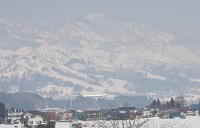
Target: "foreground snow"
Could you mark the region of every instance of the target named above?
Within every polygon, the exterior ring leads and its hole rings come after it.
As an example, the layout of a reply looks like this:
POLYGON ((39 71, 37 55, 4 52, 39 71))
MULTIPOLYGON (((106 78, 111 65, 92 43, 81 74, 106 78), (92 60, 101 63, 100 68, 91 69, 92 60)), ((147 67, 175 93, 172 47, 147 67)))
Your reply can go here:
MULTIPOLYGON (((57 122, 55 128, 71 128, 71 125, 74 123, 79 123, 83 124, 83 128, 97 128, 98 125, 98 128, 118 128, 116 127, 121 128, 123 123, 124 123, 125 128, 129 128, 126 126, 130 126, 130 124, 134 124, 138 126, 140 124, 144 122, 147 122, 145 123, 144 123, 143 127, 138 127, 141 128, 199 128, 200 126, 200 120, 199 122, 200 116, 196 117, 192 116, 194 117, 186 117, 186 119, 167 119, 151 118, 141 119, 134 122, 133 120, 131 121, 121 121, 123 120, 117 121, 79 121, 71 123, 72 122, 57 122), (114 123, 117 126, 115 127, 114 127, 114 123)), ((21 128, 20 124, 10 125, 0 124, 0 128, 21 128)))
MULTIPOLYGON (((141 119, 138 121, 136 121, 135 124, 141 124, 138 122, 147 122, 140 128, 199 128, 200 126, 200 120, 199 122, 200 117, 188 117, 185 119, 161 119, 157 118, 141 119)), ((99 124, 98 126, 102 125, 100 126, 103 128, 107 127, 106 126, 115 128, 113 126, 114 123, 121 127, 122 127, 122 121, 79 121, 74 123, 82 123, 84 125, 83 128, 91 128, 93 126, 97 126, 95 125, 99 124)), ((56 128, 71 128, 71 122, 57 122, 56 124, 56 128)), ((129 123, 133 124, 134 123, 132 120, 131 122, 127 121, 123 121, 123 122, 125 126, 131 124, 129 123)))

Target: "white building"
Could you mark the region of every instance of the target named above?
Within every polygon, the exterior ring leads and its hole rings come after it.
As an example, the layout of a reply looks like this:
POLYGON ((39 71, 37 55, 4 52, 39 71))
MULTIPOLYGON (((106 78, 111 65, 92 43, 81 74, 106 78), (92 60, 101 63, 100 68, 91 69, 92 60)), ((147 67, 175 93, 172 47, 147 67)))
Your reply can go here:
POLYGON ((40 111, 42 112, 53 112, 57 114, 58 113, 62 111, 64 111, 59 108, 45 108, 40 111))
POLYGON ((143 117, 147 118, 152 116, 152 112, 148 110, 146 110, 142 111, 141 115, 142 113, 141 117, 143 117))
POLYGON ((7 109, 7 118, 9 122, 10 120, 10 123, 15 123, 12 121, 19 119, 21 119, 21 115, 25 112, 24 111, 23 109, 18 109, 10 108, 12 109, 7 109))
POLYGON ((27 126, 31 126, 31 128, 37 128, 38 125, 43 123, 42 113, 43 115, 43 113, 39 111, 35 110, 33 111, 28 111, 23 114, 22 117, 23 124, 26 126, 29 125, 27 126))

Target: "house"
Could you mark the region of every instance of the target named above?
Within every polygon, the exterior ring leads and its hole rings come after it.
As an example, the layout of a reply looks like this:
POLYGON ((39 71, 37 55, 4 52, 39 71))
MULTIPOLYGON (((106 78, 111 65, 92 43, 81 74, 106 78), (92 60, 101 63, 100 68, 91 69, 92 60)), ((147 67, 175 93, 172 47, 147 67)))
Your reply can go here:
POLYGON ((157 116, 159 113, 159 107, 155 106, 147 106, 145 107, 146 113, 146 115, 149 110, 151 112, 151 116, 157 116))
POLYGON ((56 115, 56 120, 61 121, 59 122, 65 121, 69 121, 74 119, 74 112, 69 110, 70 111, 60 112, 56 115))
POLYGON ((188 110, 186 113, 187 116, 195 116, 195 114, 192 110, 188 110))
POLYGON ((55 122, 56 118, 56 113, 54 112, 43 112, 42 114, 43 122, 47 123, 48 122, 54 120, 55 122))
POLYGON ((12 109, 8 109, 6 110, 7 114, 7 123, 14 123, 14 120, 21 119, 21 115, 25 112, 24 111, 23 109, 18 109, 10 108, 12 109))
POLYGON ((166 109, 168 110, 163 110, 161 111, 159 116, 161 119, 165 119, 176 118, 184 119, 185 117, 185 116, 181 114, 181 112, 175 109, 166 109))
POLYGON ((191 104, 190 107, 193 111, 200 111, 200 104, 191 104))
POLYGON ((192 109, 188 106, 181 106, 179 109, 179 111, 184 112, 182 113, 186 113, 189 109, 190 110, 192 109))
POLYGON ((152 111, 148 110, 144 110, 141 112, 141 116, 139 116, 145 118, 152 117, 152 111))
POLYGON ((87 115, 85 111, 79 110, 77 110, 75 114, 75 118, 79 120, 86 120, 87 119, 87 115))
POLYGON ((99 120, 104 118, 103 113, 99 110, 90 110, 86 111, 87 116, 87 120, 99 120))
POLYGON ((127 119, 134 118, 136 109, 135 107, 119 107, 119 119, 127 119))
POLYGON ((63 110, 59 109, 61 108, 45 108, 40 111, 42 112, 52 112, 57 114, 58 113, 63 110))
POLYGON ((21 122, 22 120, 22 124, 24 124, 26 126, 31 126, 31 128, 37 128, 38 125, 43 123, 43 118, 42 117, 43 113, 39 111, 35 110, 31 110, 33 111, 28 111, 23 113, 22 115, 21 122))
POLYGON ((106 113, 105 116, 106 116, 106 120, 117 120, 119 116, 119 109, 110 109, 112 110, 108 110, 104 113, 106 113))

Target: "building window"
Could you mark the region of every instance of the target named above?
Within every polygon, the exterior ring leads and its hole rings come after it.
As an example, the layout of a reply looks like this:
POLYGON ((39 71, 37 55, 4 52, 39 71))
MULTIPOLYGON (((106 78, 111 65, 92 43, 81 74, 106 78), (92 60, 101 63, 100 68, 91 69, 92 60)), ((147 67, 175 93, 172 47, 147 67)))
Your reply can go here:
POLYGON ((36 124, 41 124, 41 121, 36 121, 36 124))

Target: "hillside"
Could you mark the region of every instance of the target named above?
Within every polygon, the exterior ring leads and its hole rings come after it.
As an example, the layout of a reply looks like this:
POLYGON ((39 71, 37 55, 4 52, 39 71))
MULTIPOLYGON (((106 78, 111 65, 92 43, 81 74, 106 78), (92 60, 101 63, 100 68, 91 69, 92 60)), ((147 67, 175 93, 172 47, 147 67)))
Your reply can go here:
POLYGON ((38 23, 34 22, 30 23, 0 19, 0 91, 17 92, 24 91, 37 93, 45 97, 51 96, 57 99, 67 98, 78 94, 87 95, 101 95, 105 93, 110 97, 117 95, 147 95, 150 93, 155 93, 163 95, 162 92, 169 93, 173 92, 177 93, 181 90, 192 88, 198 88, 200 84, 200 44, 199 46, 200 36, 159 25, 145 23, 126 20, 107 16, 102 14, 94 13, 82 19, 56 22, 57 23, 38 23))

